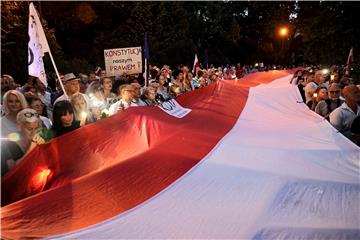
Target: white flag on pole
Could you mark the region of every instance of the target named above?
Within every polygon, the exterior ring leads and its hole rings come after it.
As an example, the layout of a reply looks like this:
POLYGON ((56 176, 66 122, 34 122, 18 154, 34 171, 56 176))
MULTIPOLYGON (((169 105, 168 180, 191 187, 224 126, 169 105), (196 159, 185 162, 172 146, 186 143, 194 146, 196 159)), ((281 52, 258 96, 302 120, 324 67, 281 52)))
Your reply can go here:
POLYGON ((37 77, 42 81, 46 87, 47 85, 47 81, 44 66, 43 59, 44 53, 49 52, 49 48, 43 28, 33 3, 30 3, 29 8, 29 26, 28 33, 30 39, 28 45, 28 71, 29 75, 37 77))

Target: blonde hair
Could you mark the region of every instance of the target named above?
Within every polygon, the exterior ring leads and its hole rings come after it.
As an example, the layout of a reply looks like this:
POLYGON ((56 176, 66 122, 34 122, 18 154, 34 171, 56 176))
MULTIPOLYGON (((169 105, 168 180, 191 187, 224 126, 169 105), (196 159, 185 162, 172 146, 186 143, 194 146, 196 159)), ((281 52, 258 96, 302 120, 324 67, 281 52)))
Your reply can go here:
POLYGON ((88 105, 89 107, 87 100, 84 96, 84 95, 80 93, 77 93, 73 95, 70 98, 71 106, 72 104, 74 111, 75 115, 81 114, 79 113, 78 113, 74 106, 75 105, 75 101, 82 99, 85 103, 86 107, 86 111, 88 111, 88 105))
POLYGON ((23 94, 15 90, 8 90, 3 97, 3 107, 5 114, 6 115, 10 114, 10 111, 8 105, 8 99, 10 94, 15 95, 17 97, 21 104, 22 109, 24 109, 28 107, 28 104, 23 94))

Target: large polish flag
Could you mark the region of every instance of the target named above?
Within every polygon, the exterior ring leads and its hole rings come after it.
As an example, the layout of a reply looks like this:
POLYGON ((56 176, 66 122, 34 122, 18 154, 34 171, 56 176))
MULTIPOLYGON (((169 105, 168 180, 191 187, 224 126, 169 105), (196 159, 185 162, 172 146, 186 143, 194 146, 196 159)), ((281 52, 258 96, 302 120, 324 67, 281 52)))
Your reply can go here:
POLYGON ((147 239, 151 238, 168 239, 200 238, 209 239, 360 239, 360 193, 359 174, 360 149, 343 136, 324 119, 310 110, 303 102, 296 86, 288 85, 292 71, 270 71, 250 74, 239 80, 221 80, 206 87, 180 96, 177 100, 181 105, 193 110, 183 118, 175 118, 156 107, 141 107, 133 108, 60 137, 47 144, 34 149, 14 170, 2 179, 1 231, 3 239, 32 238, 94 239, 147 239))

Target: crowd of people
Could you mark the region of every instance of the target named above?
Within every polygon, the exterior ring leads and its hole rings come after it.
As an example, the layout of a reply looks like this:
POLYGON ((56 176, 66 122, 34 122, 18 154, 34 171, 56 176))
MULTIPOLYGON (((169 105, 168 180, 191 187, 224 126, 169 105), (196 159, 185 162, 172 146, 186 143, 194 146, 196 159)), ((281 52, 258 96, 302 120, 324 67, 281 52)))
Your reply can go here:
POLYGON ((297 86, 303 99, 303 101, 310 109, 323 117, 330 122, 332 126, 345 136, 360 146, 360 85, 355 85, 356 82, 346 74, 346 69, 342 69, 335 65, 328 69, 314 68, 310 67, 303 70, 296 71, 290 83, 297 86))
MULTIPOLYGON (((281 66, 242 66, 238 64, 234 66, 228 66, 216 68, 212 65, 207 69, 203 68, 196 69, 196 76, 191 72, 188 66, 182 65, 172 70, 169 66, 165 65, 161 68, 150 66, 148 83, 144 85, 144 77, 138 74, 109 77, 104 70, 76 75, 72 73, 59 74, 65 91, 63 91, 57 80, 57 88, 46 87, 42 81, 35 77, 29 77, 26 83, 22 86, 16 83, 12 76, 6 74, 1 76, 1 152, 2 176, 20 162, 28 152, 38 144, 42 144, 64 134, 132 107, 141 106, 155 106, 184 93, 201 88, 219 79, 231 80, 238 79, 251 72, 281 69, 281 66)), ((332 125, 347 137, 352 138, 352 134, 359 134, 359 122, 360 108, 358 104, 360 100, 360 89, 353 85, 348 77, 342 76, 338 68, 334 67, 326 73, 316 68, 308 68, 296 72, 290 83, 297 85, 305 103, 314 111, 330 121, 332 125), (352 123, 357 121, 357 128, 352 123)))

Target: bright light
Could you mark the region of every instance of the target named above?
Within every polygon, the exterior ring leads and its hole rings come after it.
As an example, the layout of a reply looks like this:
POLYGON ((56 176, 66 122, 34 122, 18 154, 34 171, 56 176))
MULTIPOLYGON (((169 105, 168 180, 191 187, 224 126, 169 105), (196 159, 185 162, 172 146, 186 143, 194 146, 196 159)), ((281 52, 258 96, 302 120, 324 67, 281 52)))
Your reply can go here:
POLYGON ((8 134, 8 140, 10 141, 14 141, 15 142, 20 140, 20 134, 15 132, 13 133, 8 134))
POLYGON ((260 64, 257 63, 255 63, 255 67, 256 67, 260 64))
POLYGON ((316 98, 317 97, 317 93, 314 93, 313 96, 314 97, 316 98))
POLYGON ((86 119, 87 115, 87 113, 85 112, 81 112, 81 117, 82 119, 86 119))
POLYGON ((288 33, 288 29, 286 27, 282 27, 279 31, 280 35, 282 36, 286 36, 288 33))
POLYGON ((91 100, 93 101, 93 105, 96 107, 100 107, 101 105, 105 104, 105 101, 103 101, 96 99, 91 100))
POLYGON ((330 79, 332 82, 335 78, 335 75, 332 74, 330 77, 330 79))
POLYGON ((51 172, 51 170, 49 169, 45 169, 41 172, 40 176, 42 177, 39 177, 43 180, 49 176, 51 172))
POLYGON ((323 69, 322 72, 323 75, 325 75, 329 73, 329 69, 323 69))
POLYGON ((52 178, 53 174, 53 171, 50 169, 46 167, 45 168, 41 168, 36 171, 32 178, 32 183, 31 185, 32 191, 36 192, 40 192, 43 191, 48 181, 52 178))
POLYGON ((103 114, 103 113, 107 115, 109 115, 110 111, 109 113, 109 109, 108 111, 105 107, 105 109, 103 109, 101 113, 103 114))

